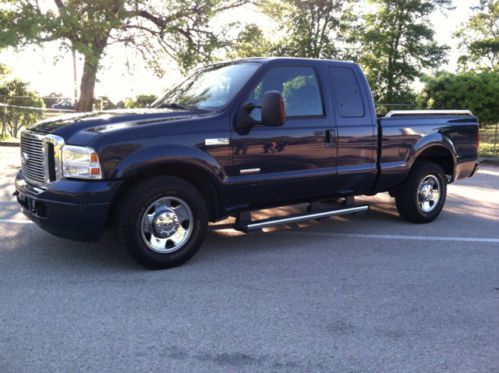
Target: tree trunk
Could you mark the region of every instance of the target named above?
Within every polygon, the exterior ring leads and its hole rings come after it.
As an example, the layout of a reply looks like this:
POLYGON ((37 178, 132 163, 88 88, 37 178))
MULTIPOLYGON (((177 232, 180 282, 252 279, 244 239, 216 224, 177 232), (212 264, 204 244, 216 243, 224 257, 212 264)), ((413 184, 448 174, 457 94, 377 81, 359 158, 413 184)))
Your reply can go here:
POLYGON ((403 23, 404 13, 400 7, 396 14, 397 18, 397 27, 396 34, 392 35, 392 39, 389 57, 387 70, 388 78, 387 87, 387 91, 385 99, 388 103, 393 103, 394 101, 395 70, 395 65, 398 60, 398 50, 400 41, 403 31, 403 23))
POLYGON ((76 111, 79 112, 92 111, 96 78, 100 56, 99 54, 98 57, 85 56, 84 60, 84 64, 80 87, 80 96, 78 102, 76 106, 76 111))

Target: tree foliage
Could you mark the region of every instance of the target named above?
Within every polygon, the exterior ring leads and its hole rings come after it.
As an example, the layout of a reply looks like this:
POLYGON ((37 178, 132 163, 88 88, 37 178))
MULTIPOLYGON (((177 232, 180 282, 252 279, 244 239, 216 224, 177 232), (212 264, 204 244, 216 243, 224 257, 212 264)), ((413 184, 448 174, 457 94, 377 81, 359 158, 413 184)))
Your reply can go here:
POLYGON ((460 48, 463 48, 465 53, 461 55, 458 62, 462 70, 471 67, 476 67, 480 69, 493 70, 497 71, 499 68, 499 0, 481 0, 479 6, 473 9, 475 12, 463 26, 455 35, 458 39, 460 48))
POLYGON ((0 102, 9 106, 3 106, 0 111, 0 115, 1 131, 0 138, 13 137, 18 139, 21 129, 26 128, 38 121, 42 116, 42 111, 32 109, 18 108, 14 106, 33 107, 41 108, 44 106, 42 98, 35 92, 31 91, 27 83, 15 78, 3 78, 0 82, 0 102))
POLYGON ((359 62, 364 69, 371 84, 376 101, 388 103, 413 102, 415 98, 411 85, 424 69, 429 69, 439 66, 445 59, 447 47, 439 45, 434 39, 434 33, 428 18, 435 10, 449 5, 452 0, 370 0, 371 11, 363 14, 358 12, 358 3, 351 0, 314 0, 310 1, 292 0, 262 0, 258 2, 260 10, 272 20, 283 36, 274 41, 266 39, 263 31, 253 24, 241 31, 228 56, 239 57, 274 55, 353 60, 359 62))
POLYGON ((297 56, 315 58, 341 58, 340 45, 344 37, 343 31, 346 27, 345 17, 349 14, 346 10, 347 0, 312 0, 308 1, 298 0, 263 0, 260 5, 262 12, 272 18, 279 26, 285 35, 277 44, 276 48, 279 54, 289 56, 297 56))
MULTIPOLYGON (((450 5, 453 0, 369 0, 370 5, 368 13, 360 13, 358 1, 352 0, 200 0, 193 1, 171 0, 45 0, 0 0, 0 46, 59 40, 66 49, 74 49, 84 57, 84 65, 78 110, 90 110, 94 101, 94 89, 99 65, 109 46, 115 44, 133 47, 156 72, 162 72, 159 53, 165 54, 179 65, 184 71, 201 62, 210 61, 219 47, 227 46, 227 56, 231 58, 257 56, 287 56, 338 59, 353 59, 362 65, 371 84, 376 102, 385 103, 407 103, 415 100, 412 84, 423 72, 438 67, 445 60, 446 48, 435 41, 429 18, 432 12, 450 5), (230 43, 215 34, 209 24, 211 19, 220 12, 247 2, 254 2, 258 10, 272 21, 277 31, 272 38, 266 38, 266 31, 253 24, 243 26, 234 42, 230 43)), ((466 52, 460 60, 462 66, 497 69, 498 31, 497 17, 499 0, 482 0, 468 22, 457 34, 466 52)), ((129 100, 126 105, 145 106, 147 101, 129 100)))
POLYGON ((279 54, 275 48, 275 44, 266 38, 263 31, 255 24, 248 24, 238 34, 237 38, 232 43, 228 44, 227 58, 233 59, 236 58, 258 57, 275 56, 279 54))
POLYGON ((0 0, 4 16, 0 18, 8 20, 0 23, 6 34, 0 38, 0 46, 34 42, 61 41, 68 50, 72 48, 84 56, 84 65, 80 88, 80 97, 77 107, 79 111, 91 110, 97 73, 107 47, 112 44, 122 44, 126 46, 133 46, 156 71, 162 70, 157 58, 158 53, 165 53, 182 68, 186 69, 200 62, 210 60, 214 49, 220 46, 219 40, 208 25, 214 15, 224 10, 241 5, 246 0, 200 0, 192 1, 172 0, 162 1, 148 0, 144 1, 128 0, 56 0, 41 3, 37 0, 0 0))
POLYGON ((429 15, 439 7, 448 5, 451 0, 370 0, 376 10, 365 15, 365 22, 357 33, 362 49, 359 60, 365 71, 373 89, 375 100, 379 102, 391 103, 412 101, 413 96, 410 85, 420 74, 422 69, 438 67, 444 60, 447 47, 438 44, 434 39, 434 33, 429 22, 429 15))
POLYGON ((153 94, 140 94, 142 95, 137 95, 134 99, 128 98, 125 102, 125 107, 128 108, 144 108, 151 104, 155 101, 157 100, 157 96, 153 94))
POLYGON ((469 72, 457 74, 442 73, 434 77, 424 77, 422 81, 426 84, 418 97, 418 104, 421 109, 469 109, 478 117, 482 126, 499 122, 499 72, 489 71, 487 72, 469 72))
POLYGON ((259 56, 281 56, 338 59, 345 57, 344 48, 347 35, 348 23, 352 20, 347 0, 261 0, 257 2, 259 11, 270 18, 283 36, 271 41, 265 38, 264 33, 257 25, 251 24, 241 31, 236 41, 232 46, 231 56, 236 55, 240 57, 259 56))

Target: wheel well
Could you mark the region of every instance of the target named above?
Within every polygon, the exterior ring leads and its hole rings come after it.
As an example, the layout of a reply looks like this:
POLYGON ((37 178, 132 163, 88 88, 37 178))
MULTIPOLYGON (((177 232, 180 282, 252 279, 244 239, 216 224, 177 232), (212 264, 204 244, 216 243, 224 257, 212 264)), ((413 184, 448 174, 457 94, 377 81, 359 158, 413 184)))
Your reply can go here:
POLYGON ((433 146, 423 151, 417 158, 416 161, 427 161, 435 163, 442 167, 446 175, 450 175, 452 180, 454 176, 454 159, 450 151, 440 146, 433 146))
POLYGON ((165 165, 146 168, 130 177, 124 179, 124 181, 113 200, 108 216, 108 225, 112 224, 114 213, 120 201, 126 194, 130 188, 146 178, 153 176, 162 175, 174 176, 187 181, 195 187, 206 202, 210 221, 216 219, 219 214, 218 205, 218 194, 214 182, 207 172, 200 167, 191 165, 181 164, 165 164, 165 165))

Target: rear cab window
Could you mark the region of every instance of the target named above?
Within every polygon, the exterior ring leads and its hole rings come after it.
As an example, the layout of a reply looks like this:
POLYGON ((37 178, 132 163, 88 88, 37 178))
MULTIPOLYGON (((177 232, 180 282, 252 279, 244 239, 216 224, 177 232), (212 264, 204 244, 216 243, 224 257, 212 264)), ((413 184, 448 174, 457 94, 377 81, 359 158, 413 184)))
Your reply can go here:
POLYGON ((329 68, 329 78, 330 78, 333 90, 333 97, 337 111, 339 116, 345 118, 360 118, 365 117, 366 113, 365 106, 363 101, 361 89, 354 72, 351 68, 345 67, 338 67, 334 66, 329 68))

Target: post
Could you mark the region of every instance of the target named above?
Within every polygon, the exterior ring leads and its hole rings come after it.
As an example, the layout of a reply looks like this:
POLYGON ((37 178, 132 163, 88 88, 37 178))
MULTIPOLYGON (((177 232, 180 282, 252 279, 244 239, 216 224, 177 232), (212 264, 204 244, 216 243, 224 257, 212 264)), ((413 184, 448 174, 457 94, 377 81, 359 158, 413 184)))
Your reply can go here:
MULTIPOLYGON (((7 106, 5 106, 3 108, 3 114, 2 133, 2 137, 5 137, 7 132, 7 106)), ((3 98, 4 104, 6 105, 7 103, 7 96, 6 94, 3 98)))
POLYGON ((499 122, 496 122, 495 127, 494 145, 494 156, 497 156, 497 148, 498 136, 498 132, 499 122))
POLYGON ((72 49, 73 69, 73 80, 74 98, 73 102, 75 107, 78 99, 78 91, 77 72, 76 55, 76 51, 74 47, 72 49))

